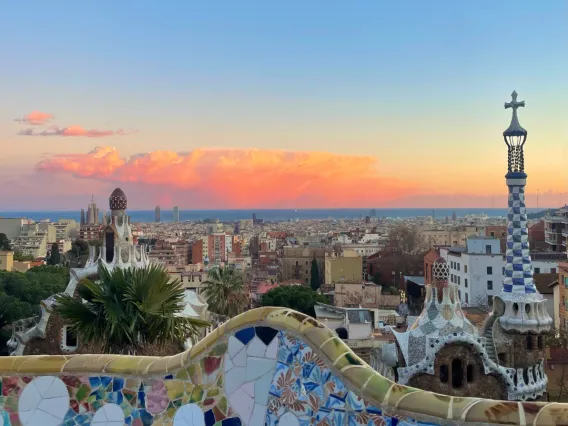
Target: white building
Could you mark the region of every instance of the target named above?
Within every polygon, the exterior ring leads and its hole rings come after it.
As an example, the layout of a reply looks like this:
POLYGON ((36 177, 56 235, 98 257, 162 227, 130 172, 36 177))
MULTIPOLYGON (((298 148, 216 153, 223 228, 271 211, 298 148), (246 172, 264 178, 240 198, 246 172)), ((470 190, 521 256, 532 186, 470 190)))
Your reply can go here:
MULTIPOLYGON (((500 249, 500 240, 492 237, 469 237, 466 242, 466 247, 452 247, 440 249, 440 254, 447 262, 450 268, 449 282, 458 286, 458 292, 461 302, 465 305, 491 305, 493 297, 501 292, 506 260, 500 249)), ((544 273, 556 273, 558 266, 558 256, 554 256, 556 252, 547 257, 544 253, 533 257, 532 262, 535 274, 544 273)))

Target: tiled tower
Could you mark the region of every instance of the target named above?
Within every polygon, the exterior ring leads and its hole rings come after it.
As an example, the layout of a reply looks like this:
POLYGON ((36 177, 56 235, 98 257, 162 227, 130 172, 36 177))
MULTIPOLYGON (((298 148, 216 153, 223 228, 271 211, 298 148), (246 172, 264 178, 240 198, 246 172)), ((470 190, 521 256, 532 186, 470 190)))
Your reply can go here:
POLYGON ((494 298, 493 312, 484 327, 484 334, 488 345, 494 345, 494 360, 502 367, 517 370, 513 377, 513 389, 509 389, 510 394, 516 394, 514 399, 531 400, 541 398, 546 388, 547 380, 544 369, 544 334, 550 330, 553 321, 546 310, 545 300, 535 287, 528 238, 528 231, 525 201, 525 189, 527 175, 524 170, 524 157, 523 148, 527 138, 527 132, 519 123, 517 109, 525 106, 525 102, 517 102, 517 92, 512 92, 512 102, 505 103, 505 109, 511 108, 513 112, 510 126, 502 133, 508 149, 508 172, 505 177, 508 188, 507 245, 506 253, 505 276, 501 293, 494 298))

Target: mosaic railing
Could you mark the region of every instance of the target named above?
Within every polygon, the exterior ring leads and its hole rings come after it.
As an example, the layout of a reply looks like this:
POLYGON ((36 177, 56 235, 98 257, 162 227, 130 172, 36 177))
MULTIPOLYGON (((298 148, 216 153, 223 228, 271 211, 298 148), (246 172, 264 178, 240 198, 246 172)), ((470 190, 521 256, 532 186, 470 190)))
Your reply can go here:
POLYGON ((335 333, 313 319, 297 312, 280 308, 263 308, 249 311, 223 324, 190 350, 172 357, 145 357, 110 355, 31 356, 0 358, 1 389, 0 404, 0 425, 48 426, 61 425, 149 425, 226 426, 249 425, 308 426, 370 425, 381 426, 440 424, 490 424, 555 425, 568 423, 568 404, 548 403, 526 403, 450 397, 395 384, 374 371, 351 351, 335 333))

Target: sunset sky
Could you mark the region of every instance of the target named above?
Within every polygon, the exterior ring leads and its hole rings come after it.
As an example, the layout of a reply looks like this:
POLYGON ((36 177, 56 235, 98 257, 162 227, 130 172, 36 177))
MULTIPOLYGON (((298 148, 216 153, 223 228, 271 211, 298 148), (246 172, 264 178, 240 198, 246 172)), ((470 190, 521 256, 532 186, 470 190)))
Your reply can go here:
POLYGON ((111 0, 67 2, 33 0, 3 4, 0 20, 0 179, 0 211, 77 209, 85 206, 93 192, 102 205, 117 185, 126 191, 131 209, 178 206, 182 209, 384 207, 506 207, 506 148, 501 135, 510 122, 511 112, 503 107, 515 89, 527 107, 519 110, 520 121, 529 134, 525 150, 528 206, 535 207, 537 188, 541 208, 568 203, 568 2, 564 0, 529 1, 487 0, 472 2, 450 0, 270 1, 177 1, 111 0))

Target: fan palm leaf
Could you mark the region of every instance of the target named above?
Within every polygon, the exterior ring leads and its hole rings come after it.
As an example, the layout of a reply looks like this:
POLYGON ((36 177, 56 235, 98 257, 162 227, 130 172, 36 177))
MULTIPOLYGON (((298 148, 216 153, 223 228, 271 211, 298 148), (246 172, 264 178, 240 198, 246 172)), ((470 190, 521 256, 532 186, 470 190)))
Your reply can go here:
POLYGON ((157 265, 151 265, 145 268, 108 270, 102 264, 99 268, 99 279, 97 283, 84 279, 78 284, 77 298, 66 295, 60 295, 57 300, 58 304, 57 309, 62 318, 70 324, 71 328, 84 342, 97 345, 106 353, 119 353, 153 345, 162 346, 174 343, 180 344, 188 338, 196 338, 199 329, 210 324, 200 319, 175 316, 184 309, 184 290, 179 280, 172 280, 164 268, 157 265))
POLYGON ((244 285, 242 276, 239 272, 229 268, 222 268, 214 268, 209 271, 208 278, 203 283, 204 288, 203 292, 206 300, 209 306, 209 310, 218 314, 231 317, 240 314, 244 309, 246 305, 246 296, 244 293, 244 285))

